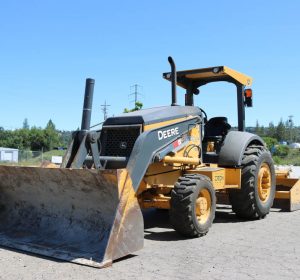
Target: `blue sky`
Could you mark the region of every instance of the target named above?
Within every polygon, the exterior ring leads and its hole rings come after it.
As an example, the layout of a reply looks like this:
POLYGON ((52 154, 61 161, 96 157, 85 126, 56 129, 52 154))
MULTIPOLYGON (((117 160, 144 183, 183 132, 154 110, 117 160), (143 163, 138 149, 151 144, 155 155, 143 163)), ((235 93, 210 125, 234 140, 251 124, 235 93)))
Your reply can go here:
MULTIPOLYGON (((246 124, 255 126, 256 120, 265 125, 272 121, 276 124, 282 117, 285 121, 289 115, 293 115, 295 124, 300 125, 299 93, 300 37, 300 0, 282 1, 179 1, 175 0, 155 1, 130 0, 124 1, 65 1, 61 0, 37 1, 0 1, 0 95, 1 99, 0 118, 0 126, 10 129, 21 128, 24 118, 28 118, 29 124, 44 127, 50 117, 59 129, 72 130, 80 126, 85 78, 90 77, 96 79, 92 123, 102 122, 103 115, 99 107, 106 101, 109 105, 109 115, 118 114, 126 107, 131 107, 130 86, 136 83, 143 86, 141 100, 145 107, 151 107, 170 104, 170 84, 162 78, 162 72, 170 71, 167 58, 171 54, 176 62, 178 70, 219 65, 226 65, 253 77, 254 107, 246 110, 246 124)), ((225 115, 234 126, 236 122, 236 103, 234 86, 227 83, 204 86, 196 99, 196 104, 206 110, 209 117, 225 115)), ((183 91, 179 90, 179 102, 183 103, 183 91)))

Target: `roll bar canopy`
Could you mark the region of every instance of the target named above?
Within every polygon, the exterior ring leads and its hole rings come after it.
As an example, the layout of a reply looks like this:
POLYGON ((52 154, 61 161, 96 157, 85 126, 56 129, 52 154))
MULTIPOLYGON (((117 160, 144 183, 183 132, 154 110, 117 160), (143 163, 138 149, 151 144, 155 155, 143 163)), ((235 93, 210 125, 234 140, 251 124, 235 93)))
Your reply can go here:
POLYGON ((237 91, 237 100, 238 122, 238 131, 245 131, 245 106, 249 106, 252 107, 252 90, 251 93, 251 103, 246 102, 245 93, 244 94, 245 87, 248 87, 252 85, 252 79, 251 77, 241 73, 226 66, 218 66, 206 68, 194 69, 190 70, 176 71, 175 63, 171 56, 168 59, 171 66, 171 72, 162 73, 164 78, 172 83, 172 106, 176 105, 176 85, 186 89, 185 100, 185 106, 194 106, 194 99, 193 95, 199 93, 199 87, 208 83, 215 82, 224 81, 232 83, 236 85, 237 91))
MULTIPOLYGON (((177 85, 182 87, 188 89, 191 83, 194 85, 193 87, 197 88, 205 84, 212 82, 225 81, 230 82, 236 84, 240 84, 244 86, 252 86, 252 79, 251 77, 230 68, 226 66, 216 66, 214 67, 195 69, 189 70, 177 71, 177 85)), ((167 79, 167 80, 171 81, 171 72, 166 72, 168 73, 163 73, 163 78, 167 79)))

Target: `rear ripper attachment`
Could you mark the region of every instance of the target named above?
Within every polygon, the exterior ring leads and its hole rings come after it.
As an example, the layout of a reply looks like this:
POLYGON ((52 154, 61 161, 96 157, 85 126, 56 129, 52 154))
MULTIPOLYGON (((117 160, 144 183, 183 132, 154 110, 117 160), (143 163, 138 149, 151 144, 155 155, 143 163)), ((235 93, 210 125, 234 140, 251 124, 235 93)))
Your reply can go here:
POLYGON ((286 209, 289 211, 293 211, 300 210, 300 179, 294 178, 290 178, 290 170, 276 170, 276 191, 275 196, 274 207, 278 207, 281 208, 286 209))

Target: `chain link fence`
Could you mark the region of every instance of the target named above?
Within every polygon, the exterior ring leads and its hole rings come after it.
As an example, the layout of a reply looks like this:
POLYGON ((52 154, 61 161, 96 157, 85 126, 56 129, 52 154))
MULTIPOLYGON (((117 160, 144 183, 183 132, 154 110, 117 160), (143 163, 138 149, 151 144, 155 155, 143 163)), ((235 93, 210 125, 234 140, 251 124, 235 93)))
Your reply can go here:
POLYGON ((19 150, 19 154, 18 165, 25 165, 40 166, 42 163, 44 159, 43 158, 43 152, 41 151, 35 151, 23 150, 19 150))
POLYGON ((51 163, 55 158, 54 163, 59 164, 65 152, 66 151, 59 150, 55 150, 47 152, 40 151, 22 150, 12 149, 8 149, 3 152, 2 157, 0 157, 0 164, 5 165, 28 166, 41 166, 46 163, 51 163))
MULTIPOLYGON (((53 161, 53 157, 62 159, 63 155, 64 155, 65 151, 61 150, 55 150, 47 152, 39 151, 22 150, 12 149, 8 149, 2 152, 0 147, 0 164, 10 165, 29 166, 40 166, 45 163, 49 163, 53 161)), ((271 149, 272 156, 274 161, 276 165, 289 165, 300 166, 300 149, 294 149, 287 147, 289 146, 284 146, 280 145, 275 149, 271 149)), ((54 163, 59 165, 59 161, 54 163)))

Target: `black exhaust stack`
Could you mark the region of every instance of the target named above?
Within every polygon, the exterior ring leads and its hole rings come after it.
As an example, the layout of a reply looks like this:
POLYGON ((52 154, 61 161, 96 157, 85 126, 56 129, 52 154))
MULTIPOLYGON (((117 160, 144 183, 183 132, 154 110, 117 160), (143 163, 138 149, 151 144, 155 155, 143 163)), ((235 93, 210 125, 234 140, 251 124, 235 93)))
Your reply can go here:
POLYGON ((95 80, 90 78, 89 77, 86 81, 85 92, 83 110, 82 117, 81 130, 84 131, 88 131, 90 130, 91 116, 92 109, 93 97, 94 88, 95 80))
POLYGON ((89 154, 92 154, 94 162, 94 167, 98 169, 101 165, 99 155, 100 153, 98 145, 98 141, 100 137, 100 131, 90 131, 91 116, 92 110, 93 97, 95 80, 87 77, 86 81, 84 99, 83 110, 82 115, 81 130, 74 131, 72 134, 72 141, 69 146, 61 164, 61 168, 73 168, 75 169, 82 168, 86 159, 89 154))
POLYGON ((172 93, 172 102, 171 106, 176 106, 177 104, 177 95, 176 91, 177 77, 176 67, 173 59, 170 55, 168 58, 171 68, 171 75, 172 93))

